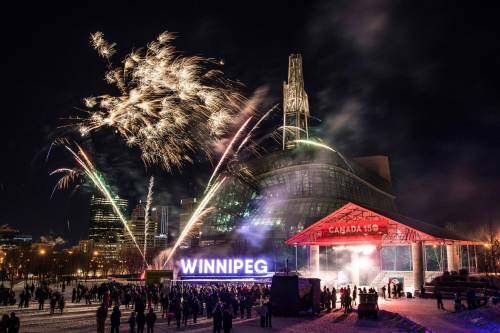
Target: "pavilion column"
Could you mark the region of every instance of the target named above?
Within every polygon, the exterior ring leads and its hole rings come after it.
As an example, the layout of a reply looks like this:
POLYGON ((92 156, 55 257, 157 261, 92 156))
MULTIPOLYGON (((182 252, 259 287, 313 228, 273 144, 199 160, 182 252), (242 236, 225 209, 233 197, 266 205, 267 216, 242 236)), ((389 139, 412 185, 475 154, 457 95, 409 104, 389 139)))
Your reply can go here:
POLYGON ((320 268, 320 256, 319 245, 312 245, 310 246, 309 247, 309 264, 310 272, 313 274, 319 274, 320 268))
POLYGON ((352 271, 351 269, 352 275, 351 282, 355 285, 359 287, 360 285, 360 269, 359 256, 359 252, 355 251, 352 251, 351 256, 351 263, 352 271))
POLYGON ((421 286, 425 283, 425 274, 423 258, 423 246, 422 241, 418 241, 411 244, 412 256, 413 278, 414 291, 421 290, 421 286))
POLYGON ((448 244, 447 246, 446 244, 447 254, 447 264, 448 270, 449 272, 453 271, 457 271, 458 272, 460 268, 459 246, 458 246, 454 244, 448 244))

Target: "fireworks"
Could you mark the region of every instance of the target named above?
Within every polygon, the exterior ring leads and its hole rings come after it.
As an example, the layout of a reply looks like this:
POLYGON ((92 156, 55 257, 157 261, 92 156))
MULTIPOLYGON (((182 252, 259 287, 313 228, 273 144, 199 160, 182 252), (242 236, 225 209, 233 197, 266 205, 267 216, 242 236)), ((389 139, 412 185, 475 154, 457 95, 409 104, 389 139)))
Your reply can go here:
MULTIPOLYGON (((120 95, 103 95, 84 99, 89 117, 80 121, 79 128, 81 134, 85 135, 94 130, 105 127, 111 128, 121 135, 129 146, 139 147, 143 159, 146 164, 159 164, 169 171, 174 167, 180 167, 186 162, 193 162, 190 153, 202 152, 209 157, 213 143, 226 133, 227 127, 237 113, 244 100, 238 90, 240 85, 225 78, 219 68, 220 64, 212 59, 196 56, 181 56, 171 44, 175 37, 172 33, 164 32, 144 50, 134 51, 125 58, 121 67, 110 68, 105 77, 106 81, 119 89, 120 95)), ((106 42, 102 33, 98 32, 91 35, 91 43, 100 55, 109 60, 114 53, 115 44, 106 42)))
POLYGON ((211 188, 210 188, 193 213, 191 217, 185 227, 182 231, 174 245, 168 255, 164 263, 164 266, 169 262, 178 247, 183 243, 185 238, 190 234, 194 226, 202 221, 204 216, 207 214, 206 207, 211 200, 217 192, 220 187, 225 181, 227 177, 223 177, 220 181, 215 182, 211 188))
POLYGON ((251 137, 252 135, 259 126, 272 112, 278 108, 278 104, 276 104, 270 109, 259 119, 248 133, 244 140, 243 139, 236 151, 236 155, 248 141, 251 137))
POLYGON ((239 138, 241 134, 247 126, 252 118, 253 117, 249 117, 238 130, 233 138, 228 145, 221 158, 215 168, 207 184, 206 189, 207 190, 209 189, 212 181, 215 177, 222 164, 225 160, 228 155, 231 151, 234 144, 239 138))
POLYGON ((310 145, 317 147, 323 148, 329 150, 338 154, 339 156, 344 162, 347 165, 351 172, 355 172, 354 171, 352 167, 341 153, 337 150, 326 145, 315 141, 309 140, 295 140, 292 142, 301 143, 302 143, 310 145))
POLYGON ((144 259, 145 260, 144 254, 137 242, 129 227, 128 223, 123 214, 117 205, 111 192, 97 171, 95 167, 89 158, 85 153, 81 147, 77 145, 77 152, 67 145, 65 143, 64 146, 71 154, 78 165, 79 169, 73 169, 63 168, 55 170, 50 174, 66 173, 58 182, 55 188, 62 188, 67 187, 70 181, 79 175, 85 175, 106 198, 110 203, 113 209, 123 224, 127 232, 130 236, 139 252, 144 259))
POLYGON ((116 43, 109 43, 104 39, 104 35, 100 32, 95 32, 97 33, 91 34, 90 39, 91 44, 96 51, 97 51, 99 55, 107 59, 109 59, 116 53, 115 46, 116 48, 116 43))
POLYGON ((147 245, 147 240, 149 224, 150 215, 150 211, 153 198, 154 177, 151 177, 150 180, 149 184, 147 197, 145 209, 144 226, 144 236, 143 253, 144 257, 146 257, 147 245))

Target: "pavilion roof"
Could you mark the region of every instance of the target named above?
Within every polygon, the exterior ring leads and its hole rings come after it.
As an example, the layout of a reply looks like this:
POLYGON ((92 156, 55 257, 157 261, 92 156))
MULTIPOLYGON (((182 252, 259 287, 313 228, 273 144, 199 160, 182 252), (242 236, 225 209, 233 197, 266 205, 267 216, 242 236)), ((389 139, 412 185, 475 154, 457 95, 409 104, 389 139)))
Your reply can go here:
POLYGON ((393 212, 380 210, 355 203, 349 202, 333 212, 287 240, 286 244, 319 245, 333 245, 354 243, 407 243, 418 240, 430 243, 454 243, 471 244, 476 243, 443 228, 393 212))

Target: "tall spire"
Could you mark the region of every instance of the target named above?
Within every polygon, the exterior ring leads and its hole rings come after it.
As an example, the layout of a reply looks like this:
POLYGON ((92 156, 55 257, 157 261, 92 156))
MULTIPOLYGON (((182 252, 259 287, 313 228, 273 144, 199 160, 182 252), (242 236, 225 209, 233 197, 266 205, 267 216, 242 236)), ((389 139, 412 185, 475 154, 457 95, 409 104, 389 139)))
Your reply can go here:
POLYGON ((294 148, 297 144, 294 140, 308 139, 308 123, 309 113, 308 96, 304 89, 304 83, 302 67, 302 59, 300 54, 292 54, 289 56, 288 79, 288 83, 284 81, 283 90, 283 150, 294 148))

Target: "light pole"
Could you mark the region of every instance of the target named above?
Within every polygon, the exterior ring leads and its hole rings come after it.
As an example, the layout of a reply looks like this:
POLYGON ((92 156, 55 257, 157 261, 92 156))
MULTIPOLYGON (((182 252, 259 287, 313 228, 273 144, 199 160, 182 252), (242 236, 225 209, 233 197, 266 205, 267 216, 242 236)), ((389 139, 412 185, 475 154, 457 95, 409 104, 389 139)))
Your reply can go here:
POLYGON ((298 249, 297 248, 297 243, 293 244, 295 245, 295 263, 296 273, 298 273, 298 266, 297 253, 298 249))

